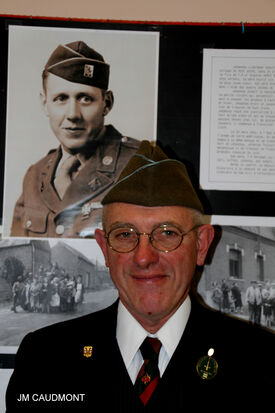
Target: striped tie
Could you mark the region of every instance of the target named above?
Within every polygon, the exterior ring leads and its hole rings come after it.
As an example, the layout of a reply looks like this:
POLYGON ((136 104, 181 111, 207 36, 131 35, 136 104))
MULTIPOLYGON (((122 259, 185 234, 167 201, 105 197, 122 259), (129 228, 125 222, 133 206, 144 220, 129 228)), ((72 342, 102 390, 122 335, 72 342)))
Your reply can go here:
POLYGON ((160 374, 158 366, 158 359, 159 353, 161 346, 161 342, 155 338, 147 337, 144 341, 140 347, 144 362, 139 372, 135 383, 135 387, 140 398, 144 405, 147 403, 158 383, 160 378, 160 374))

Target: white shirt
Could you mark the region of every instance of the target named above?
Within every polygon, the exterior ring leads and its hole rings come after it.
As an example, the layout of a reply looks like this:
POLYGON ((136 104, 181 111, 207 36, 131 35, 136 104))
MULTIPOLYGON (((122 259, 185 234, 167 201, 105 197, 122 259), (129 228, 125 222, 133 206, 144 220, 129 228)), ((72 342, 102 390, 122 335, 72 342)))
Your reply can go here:
POLYGON ((151 334, 144 329, 120 301, 118 306, 117 327, 116 335, 121 354, 127 370, 133 384, 134 384, 139 371, 143 363, 143 359, 139 347, 147 336, 158 338, 162 344, 159 355, 159 364, 160 376, 162 376, 180 340, 186 326, 191 310, 191 301, 189 295, 179 308, 155 334, 151 334))

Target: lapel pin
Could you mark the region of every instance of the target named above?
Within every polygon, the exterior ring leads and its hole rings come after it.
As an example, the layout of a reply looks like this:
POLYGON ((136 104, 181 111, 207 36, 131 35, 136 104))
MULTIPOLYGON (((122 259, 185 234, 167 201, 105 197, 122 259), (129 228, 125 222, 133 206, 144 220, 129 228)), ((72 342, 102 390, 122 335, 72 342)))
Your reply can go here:
POLYGON ((92 346, 84 346, 83 349, 83 356, 87 358, 91 357, 92 356, 93 348, 92 346))
POLYGON ((218 364, 216 360, 212 357, 214 353, 214 349, 212 348, 211 347, 208 351, 208 355, 201 358, 200 358, 198 362, 197 361, 196 369, 199 375, 202 379, 207 380, 214 378, 216 376, 218 369, 218 364))

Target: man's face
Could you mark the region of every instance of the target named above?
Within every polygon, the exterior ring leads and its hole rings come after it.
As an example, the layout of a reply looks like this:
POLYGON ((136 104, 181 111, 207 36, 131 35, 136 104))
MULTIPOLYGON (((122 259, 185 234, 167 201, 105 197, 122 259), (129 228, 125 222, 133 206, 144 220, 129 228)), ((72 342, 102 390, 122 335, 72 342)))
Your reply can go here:
MULTIPOLYGON (((137 320, 147 329, 157 325, 159 329, 182 303, 188 294, 196 265, 202 265, 206 256, 208 248, 213 238, 214 231, 211 225, 204 225, 185 236, 179 248, 167 253, 156 250, 151 244, 148 237, 141 235, 139 244, 133 251, 126 253, 119 253, 111 249, 108 244, 103 231, 97 229, 95 236, 104 253, 106 264, 109 268, 112 279, 118 289, 121 301, 137 320)), ((114 227, 122 225, 130 226, 140 233, 150 233, 158 226, 167 223, 175 225, 184 233, 191 229, 194 225, 191 211, 187 208, 174 206, 160 207, 146 207, 123 203, 114 203, 107 206, 106 215, 106 234, 114 227)))
POLYGON ((51 128, 65 150, 70 153, 75 153, 84 151, 88 144, 94 140, 103 128, 104 122, 104 116, 110 111, 113 102, 111 92, 105 92, 104 97, 100 88, 78 83, 71 82, 49 73, 45 85, 45 92, 40 96, 46 113, 50 121, 51 128))

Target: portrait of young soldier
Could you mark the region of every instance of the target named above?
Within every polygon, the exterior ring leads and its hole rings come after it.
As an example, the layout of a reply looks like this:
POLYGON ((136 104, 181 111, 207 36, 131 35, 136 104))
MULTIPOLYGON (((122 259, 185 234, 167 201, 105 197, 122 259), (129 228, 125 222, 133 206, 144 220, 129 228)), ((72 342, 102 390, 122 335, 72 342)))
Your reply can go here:
MULTIPOLYGON (((213 226, 204 223, 203 208, 190 180, 185 166, 179 161, 167 158, 158 146, 154 147, 147 141, 143 141, 138 150, 122 172, 117 182, 103 198, 103 229, 96 229, 95 237, 102 250, 113 281, 118 290, 119 298, 114 304, 103 310, 80 318, 50 326, 27 335, 20 346, 16 358, 16 365, 7 390, 7 413, 23 411, 64 411, 80 412, 105 411, 119 413, 160 412, 206 411, 220 412, 223 406, 234 408, 237 400, 238 407, 247 409, 255 403, 254 398, 247 397, 245 388, 254 395, 270 393, 274 375, 274 361, 270 353, 274 346, 274 335, 265 331, 202 306, 191 291, 191 283, 197 266, 202 266, 214 236, 213 226)), ((266 398, 261 398, 261 405, 264 406, 266 398)))
POLYGON ((113 107, 114 99, 112 91, 108 90, 110 65, 105 62, 103 56, 82 41, 76 41, 65 45, 60 45, 53 51, 46 64, 42 75, 43 87, 41 102, 46 115, 49 119, 50 126, 60 145, 28 169, 24 178, 22 194, 15 205, 10 236, 53 237, 88 237, 92 235, 94 228, 101 220, 101 199, 117 178, 130 157, 135 153, 139 142, 135 139, 124 136, 111 125, 105 125, 105 118, 113 107))

